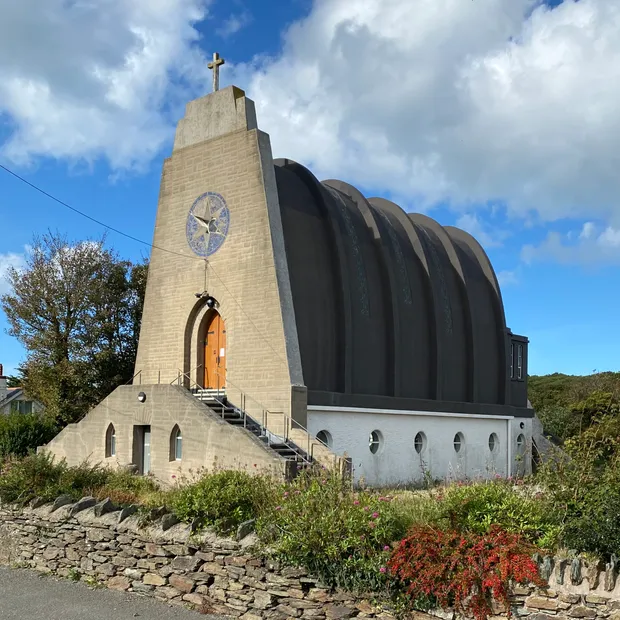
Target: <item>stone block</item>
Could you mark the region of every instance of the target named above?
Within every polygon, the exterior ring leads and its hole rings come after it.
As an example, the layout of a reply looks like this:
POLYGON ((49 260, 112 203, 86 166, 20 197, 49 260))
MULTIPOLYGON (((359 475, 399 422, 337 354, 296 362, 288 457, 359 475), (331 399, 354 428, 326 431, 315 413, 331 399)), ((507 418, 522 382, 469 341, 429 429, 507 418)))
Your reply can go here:
POLYGON ((267 609, 273 607, 275 603, 276 599, 273 595, 267 592, 257 591, 254 596, 253 607, 259 609, 267 609))
POLYGON ((190 603, 197 606, 202 606, 205 602, 205 597, 200 594, 193 592, 195 593, 190 593, 182 595, 182 600, 190 603))
POLYGON ((294 608, 283 603, 278 604, 275 608, 276 611, 283 614, 286 617, 297 617, 301 615, 301 610, 294 608))
POLYGON ((112 533, 108 530, 100 528, 91 528, 87 530, 87 540, 94 542, 108 541, 112 539, 112 533))
POLYGON ((605 605, 610 601, 609 597, 605 597, 595 594, 588 594, 585 598, 585 602, 597 605, 605 605))
POLYGON ((173 514, 164 514, 161 520, 160 525, 163 531, 167 531, 173 526, 180 522, 177 516, 173 514))
POLYGON ((236 536, 236 540, 241 541, 249 535, 254 532, 256 520, 255 519, 251 519, 240 524, 237 529, 236 536))
POLYGON ((146 584, 142 582, 138 581, 133 581, 131 587, 133 591, 138 592, 144 594, 151 594, 154 590, 154 586, 146 584))
POLYGON ((114 566, 110 563, 107 563, 99 565, 94 569, 96 573, 106 577, 111 577, 115 575, 116 571, 114 566))
POLYGON ((73 517, 78 513, 83 511, 96 505, 98 503, 94 497, 84 497, 77 502, 73 505, 69 512, 69 517, 73 517))
POLYGON ((171 563, 171 567, 176 570, 188 571, 189 572, 194 572, 204 563, 201 559, 195 556, 177 556, 171 563))
POLYGON ((62 550, 58 548, 54 547, 47 547, 43 552, 42 556, 46 560, 52 560, 57 558, 62 555, 62 550))
POLYGON ((68 505, 74 502, 71 497, 67 495, 61 495, 53 502, 51 512, 53 512, 60 508, 68 505))
POLYGON ((558 603, 555 599, 551 599, 540 596, 531 596, 525 599, 525 605, 529 608, 536 609, 549 610, 556 611, 558 603))
POLYGON ((134 568, 126 568, 123 572, 124 575, 129 578, 133 581, 142 580, 143 575, 142 572, 134 568))
POLYGON ((142 580, 146 585, 161 586, 166 585, 168 581, 165 577, 154 573, 148 573, 143 576, 142 580))
POLYGON ((326 605, 325 610, 326 617, 330 620, 341 620, 349 618, 354 614, 354 610, 346 606, 340 605, 326 605))
POLYGON ((192 592, 195 586, 195 582, 183 575, 172 574, 168 579, 169 584, 180 591, 187 593, 192 592))
POLYGON ((106 582, 107 587, 111 589, 118 590, 128 590, 131 584, 130 580, 124 576, 117 576, 113 577, 106 582))
POLYGON ((100 517, 104 515, 117 510, 117 509, 109 498, 107 498, 102 501, 94 505, 94 510, 93 510, 95 517, 100 517))
POLYGON ((181 591, 173 587, 167 586, 157 587, 156 593, 167 599, 172 599, 181 595, 181 591))
POLYGON ((167 557, 171 557, 175 555, 162 546, 158 545, 154 543, 145 543, 145 549, 146 553, 152 556, 167 557))
POLYGON ((572 604, 576 604, 580 602, 582 600, 581 599, 580 595, 568 593, 560 593, 559 595, 559 599, 563 602, 572 604))
POLYGON ((568 611, 568 615, 573 618, 585 618, 589 619, 594 618, 598 615, 595 609, 581 605, 574 607, 568 611))

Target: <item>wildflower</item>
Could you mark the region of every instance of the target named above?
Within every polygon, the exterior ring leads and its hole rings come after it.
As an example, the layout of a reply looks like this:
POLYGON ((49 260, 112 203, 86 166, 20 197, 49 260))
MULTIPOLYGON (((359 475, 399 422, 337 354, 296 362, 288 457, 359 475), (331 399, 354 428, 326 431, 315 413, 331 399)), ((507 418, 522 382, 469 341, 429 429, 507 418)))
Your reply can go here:
POLYGON ((373 519, 375 519, 379 517, 379 513, 375 512, 371 515, 373 519))
POLYGON ((286 498, 289 496, 289 492, 284 492, 283 497, 286 498))
POLYGON ((389 545, 385 545, 383 549, 385 551, 390 551, 390 547, 389 545))
POLYGON ((300 490, 296 490, 295 493, 297 495, 298 495, 302 492, 300 490))
POLYGON ((360 538, 361 540, 365 540, 365 535, 361 535, 360 538))
POLYGON ((379 569, 380 573, 386 573, 386 568, 384 567, 382 567, 379 569))
POLYGON ((278 511, 280 511, 282 507, 280 506, 276 506, 275 510, 278 511))
POLYGON ((358 505, 360 504, 359 500, 356 500, 352 503, 357 506, 358 505))
POLYGON ((369 523, 369 527, 372 529, 374 529, 376 527, 376 523, 374 521, 370 521, 369 523))
POLYGON ((362 509, 365 509, 363 510, 367 512, 371 509, 370 508, 369 506, 366 506, 362 509))
POLYGON ((176 478, 176 475, 172 475, 171 478, 174 479, 176 478))

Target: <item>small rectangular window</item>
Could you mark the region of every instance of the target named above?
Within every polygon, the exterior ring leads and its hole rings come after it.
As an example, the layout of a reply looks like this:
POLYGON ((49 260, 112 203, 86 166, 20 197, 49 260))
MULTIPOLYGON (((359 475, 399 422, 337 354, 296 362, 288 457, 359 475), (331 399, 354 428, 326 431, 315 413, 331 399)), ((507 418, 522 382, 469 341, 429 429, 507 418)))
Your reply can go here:
POLYGON ((523 345, 519 344, 517 350, 517 378, 522 380, 523 376, 523 345))
POLYGON ((514 365, 514 345, 515 344, 511 343, 510 350, 510 378, 513 379, 515 378, 514 365))

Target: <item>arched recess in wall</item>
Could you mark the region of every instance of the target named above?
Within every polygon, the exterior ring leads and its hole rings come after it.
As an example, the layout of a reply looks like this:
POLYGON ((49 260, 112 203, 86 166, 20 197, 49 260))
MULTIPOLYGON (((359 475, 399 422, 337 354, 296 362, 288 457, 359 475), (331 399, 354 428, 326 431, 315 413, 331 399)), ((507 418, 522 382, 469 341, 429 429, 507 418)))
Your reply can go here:
POLYGON ((224 389, 226 384, 226 361, 227 357, 226 332, 226 324, 224 319, 218 311, 211 308, 201 319, 197 335, 197 366, 199 370, 197 382, 205 389, 224 389))
POLYGON ((112 457, 116 455, 116 436, 114 424, 110 423, 107 428, 105 438, 105 457, 108 458, 112 457))
POLYGON ((170 437, 169 457, 169 461, 178 461, 182 460, 183 445, 182 444, 183 440, 182 433, 180 428, 176 423, 171 432, 170 437))
POLYGON ((218 382, 221 389, 225 386, 226 362, 226 321, 221 312, 221 308, 216 309, 208 307, 206 298, 200 298, 188 316, 184 336, 184 352, 183 385, 187 388, 194 386, 218 388, 218 382), (205 345, 210 330, 211 324, 218 316, 220 321, 219 332, 215 335, 217 340, 215 348, 211 347, 211 354, 214 359, 206 359, 205 345), (212 386, 205 376, 205 368, 209 362, 215 363, 212 374, 214 378, 212 386), (214 380, 217 375, 218 381, 214 380))

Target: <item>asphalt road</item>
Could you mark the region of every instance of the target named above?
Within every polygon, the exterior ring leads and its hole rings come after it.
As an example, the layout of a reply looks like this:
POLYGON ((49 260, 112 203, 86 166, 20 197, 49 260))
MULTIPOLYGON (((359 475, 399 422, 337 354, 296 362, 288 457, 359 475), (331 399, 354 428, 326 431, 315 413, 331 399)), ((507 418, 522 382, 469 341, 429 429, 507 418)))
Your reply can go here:
POLYGON ((145 597, 101 588, 93 589, 82 583, 40 575, 30 571, 11 569, 0 567, 0 619, 6 620, 133 620, 140 618, 147 620, 197 620, 203 618, 219 620, 221 616, 207 616, 145 597))

